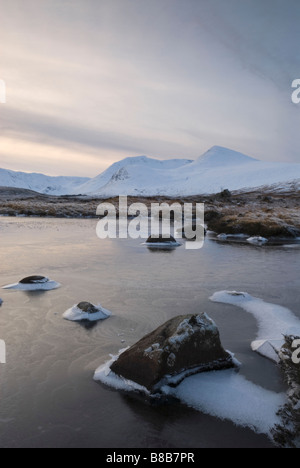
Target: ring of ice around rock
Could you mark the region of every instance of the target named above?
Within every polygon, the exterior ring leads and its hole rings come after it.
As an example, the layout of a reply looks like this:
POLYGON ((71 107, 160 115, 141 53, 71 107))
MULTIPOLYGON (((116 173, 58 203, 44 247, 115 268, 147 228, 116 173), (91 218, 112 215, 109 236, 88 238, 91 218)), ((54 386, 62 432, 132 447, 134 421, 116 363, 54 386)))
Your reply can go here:
POLYGON ((8 285, 3 287, 2 289, 10 289, 24 291, 48 291, 56 289, 60 287, 61 285, 60 283, 53 281, 45 277, 41 280, 29 283, 22 283, 22 279, 20 282, 8 285))
POLYGON ((256 298, 245 292, 227 291, 221 291, 215 293, 210 299, 215 302, 234 305, 240 307, 254 316, 258 323, 259 329, 257 338, 251 344, 252 350, 273 361, 279 362, 278 353, 284 343, 284 335, 300 336, 300 320, 287 308, 274 304, 265 302, 262 299, 256 298))
MULTIPOLYGON (((249 427, 257 433, 263 433, 271 437, 271 429, 281 421, 277 413, 279 409, 286 401, 285 395, 267 390, 249 381, 243 376, 238 374, 236 370, 222 370, 224 371, 206 372, 192 376, 188 376, 174 388, 172 379, 161 388, 161 396, 171 396, 178 399, 184 404, 206 414, 225 420, 230 420, 241 427, 249 427)), ((127 348, 121 350, 117 356, 111 355, 111 359, 95 371, 94 380, 120 391, 142 393, 152 399, 157 396, 150 393, 148 389, 132 381, 117 375, 110 369, 112 365, 127 348)), ((236 360, 237 366, 241 364, 236 360)))
POLYGON ((99 304, 98 305, 93 307, 98 311, 93 313, 85 312, 76 305, 75 305, 69 309, 63 314, 63 318, 66 320, 78 322, 79 321, 87 320, 91 322, 100 320, 104 320, 111 316, 112 314, 109 310, 105 309, 99 304))

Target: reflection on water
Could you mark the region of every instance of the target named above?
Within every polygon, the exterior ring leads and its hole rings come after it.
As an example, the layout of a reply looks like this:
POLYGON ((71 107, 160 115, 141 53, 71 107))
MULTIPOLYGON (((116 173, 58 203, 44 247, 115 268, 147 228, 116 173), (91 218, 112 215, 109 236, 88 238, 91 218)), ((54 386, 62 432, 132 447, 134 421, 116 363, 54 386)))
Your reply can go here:
POLYGON ((99 240, 96 236, 96 220, 2 219, 0 220, 1 242, 1 285, 12 283, 31 274, 41 274, 61 283, 62 288, 48 292, 26 292, 2 290, 0 296, 4 301, 0 314, 0 338, 7 342, 7 365, 0 365, 0 447, 7 447, 183 447, 267 447, 272 445, 267 438, 199 413, 179 404, 152 408, 133 397, 114 392, 93 382, 93 374, 96 368, 121 349, 131 345, 167 320, 179 314, 207 312, 218 324, 224 346, 234 352, 243 365, 241 372, 248 379, 271 390, 281 391, 283 386, 279 372, 272 363, 251 352, 250 343, 256 337, 257 327, 252 316, 232 306, 212 303, 208 299, 215 291, 227 289, 246 291, 253 295, 287 307, 299 316, 299 250, 280 247, 257 248, 250 245, 222 244, 207 239, 203 249, 188 251, 183 246, 171 251, 150 250, 139 240, 99 240), (114 314, 106 320, 95 323, 72 323, 62 319, 63 312, 83 300, 101 304, 114 314))

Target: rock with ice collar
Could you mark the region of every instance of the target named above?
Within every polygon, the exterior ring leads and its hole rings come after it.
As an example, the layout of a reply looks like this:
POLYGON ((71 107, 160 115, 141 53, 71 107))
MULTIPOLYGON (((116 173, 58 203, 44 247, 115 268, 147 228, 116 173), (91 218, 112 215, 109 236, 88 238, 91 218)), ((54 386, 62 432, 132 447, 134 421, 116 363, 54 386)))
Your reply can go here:
POLYGON ((64 319, 77 322, 82 321, 88 321, 93 322, 106 319, 111 315, 111 312, 105 309, 99 304, 97 305, 84 301, 74 306, 66 311, 63 315, 64 319))
POLYGON ((22 279, 17 283, 7 285, 2 288, 4 289, 12 289, 24 291, 48 291, 59 288, 60 284, 44 276, 34 275, 35 276, 30 276, 22 279))
POLYGON ((197 315, 181 315, 170 320, 153 332, 149 334, 123 353, 119 357, 110 367, 111 371, 121 377, 134 382, 144 387, 153 393, 157 392, 161 386, 167 383, 177 385, 186 377, 195 373, 213 370, 219 370, 235 366, 232 357, 222 346, 218 329, 215 323, 205 314, 197 315))

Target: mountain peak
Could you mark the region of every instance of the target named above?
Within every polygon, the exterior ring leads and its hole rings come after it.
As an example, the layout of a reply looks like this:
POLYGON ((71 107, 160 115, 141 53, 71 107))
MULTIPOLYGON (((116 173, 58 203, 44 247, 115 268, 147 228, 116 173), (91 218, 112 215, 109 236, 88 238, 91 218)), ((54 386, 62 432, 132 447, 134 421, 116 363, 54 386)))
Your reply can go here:
POLYGON ((248 156, 242 153, 224 147, 218 146, 214 146, 201 156, 197 161, 198 163, 212 165, 216 166, 225 165, 223 166, 232 165, 236 165, 257 162, 258 160, 254 158, 248 156))

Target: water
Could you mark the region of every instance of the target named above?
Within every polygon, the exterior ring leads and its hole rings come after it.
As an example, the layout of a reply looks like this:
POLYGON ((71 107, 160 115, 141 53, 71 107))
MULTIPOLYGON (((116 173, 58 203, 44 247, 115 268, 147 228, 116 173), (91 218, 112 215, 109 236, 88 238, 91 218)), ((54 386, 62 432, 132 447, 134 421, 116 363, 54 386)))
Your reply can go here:
POLYGON ((95 235, 96 220, 19 219, 0 218, 1 285, 12 283, 31 274, 43 274, 63 284, 61 289, 44 293, 30 293, 2 290, 0 294, 4 302, 0 312, 0 338, 7 342, 7 364, 0 367, 0 447, 95 447, 118 448, 124 447, 177 448, 218 447, 273 447, 267 437, 203 414, 179 404, 153 408, 135 397, 110 390, 93 381, 94 370, 120 349, 129 346, 167 320, 179 314, 206 312, 214 319, 219 327, 224 346, 234 352, 243 365, 241 373, 258 385, 277 392, 284 390, 280 374, 275 365, 252 352, 249 345, 256 335, 257 327, 253 317, 238 308, 210 302, 209 297, 216 291, 226 289, 242 290, 271 302, 286 306, 299 316, 299 262, 300 250, 276 246, 263 248, 237 244, 222 244, 207 240, 203 249, 198 251, 188 251, 181 247, 173 251, 150 251, 137 240, 99 240, 95 235), (64 321, 61 314, 71 306, 83 300, 101 304, 114 313, 112 317, 91 327, 64 321))

